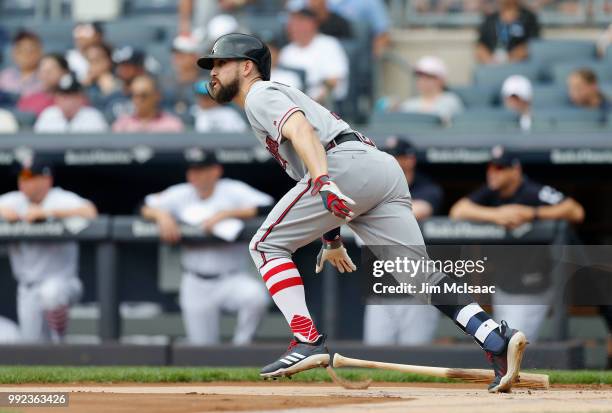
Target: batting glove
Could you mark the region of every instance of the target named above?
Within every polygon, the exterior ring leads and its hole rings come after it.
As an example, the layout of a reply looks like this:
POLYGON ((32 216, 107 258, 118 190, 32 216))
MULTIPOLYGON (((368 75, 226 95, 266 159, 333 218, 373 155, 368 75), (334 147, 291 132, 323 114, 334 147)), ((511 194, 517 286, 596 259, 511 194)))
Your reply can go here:
POLYGON ((324 267, 325 261, 329 261, 333 266, 337 268, 340 273, 348 272, 352 272, 356 270, 356 267, 348 254, 346 249, 343 244, 341 239, 339 236, 332 241, 328 241, 322 238, 322 246, 317 256, 315 272, 320 273, 324 267))
POLYGON ((336 216, 343 219, 351 219, 354 217, 354 213, 348 205, 355 205, 355 202, 350 198, 342 193, 335 183, 331 181, 328 175, 322 175, 315 179, 313 188, 311 192, 313 196, 319 193, 326 209, 336 216))

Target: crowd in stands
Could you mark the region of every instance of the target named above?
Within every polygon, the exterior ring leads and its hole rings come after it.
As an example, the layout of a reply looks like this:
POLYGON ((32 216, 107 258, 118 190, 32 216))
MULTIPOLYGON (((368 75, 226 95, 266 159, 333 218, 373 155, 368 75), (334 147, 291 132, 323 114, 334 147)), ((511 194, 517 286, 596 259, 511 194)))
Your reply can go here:
MULTIPOLYGON (((161 60, 150 54, 145 45, 133 44, 127 39, 120 45, 111 44, 102 22, 77 23, 73 28, 71 48, 44 53, 48 48, 34 28, 15 30, 9 42, 6 31, 0 30, 0 45, 4 37, 11 57, 0 72, 0 115, 4 119, 0 131, 11 133, 34 125, 34 131, 125 132, 147 131, 170 132, 194 129, 201 132, 240 132, 246 130, 244 119, 233 107, 216 105, 207 95, 202 83, 208 75, 196 66, 196 61, 220 35, 235 31, 252 31, 243 16, 256 1, 225 1, 180 0, 177 9, 177 35, 161 54, 169 57, 161 60), (134 95, 132 81, 145 74, 150 79, 147 93, 134 95), (77 117, 97 117, 85 129, 79 128, 77 117), (68 90, 59 83, 67 74, 76 78, 68 90), (230 126, 220 118, 235 120, 230 126), (47 108, 53 109, 42 116, 47 108)), ((489 94, 487 106, 517 112, 516 127, 528 132, 532 127, 535 109, 532 100, 538 101, 540 86, 555 86, 560 97, 549 108, 587 108, 599 110, 602 125, 607 122, 612 81, 610 59, 609 45, 612 38, 612 26, 602 34, 589 59, 577 60, 570 53, 553 61, 540 60, 531 45, 539 40, 541 30, 537 11, 554 3, 550 1, 495 0, 486 2, 464 1, 462 6, 488 12, 478 28, 474 56, 478 66, 473 89, 456 90, 448 82, 447 64, 436 55, 425 56, 411 64, 415 80, 415 95, 402 102, 391 97, 390 104, 374 105, 386 111, 412 112, 436 115, 443 126, 453 126, 453 119, 475 108, 464 92, 489 94), (482 87, 479 83, 479 73, 494 77, 512 64, 517 65, 514 73, 508 68, 505 78, 482 87), (556 70, 555 65, 567 65, 572 59, 574 64, 570 71, 556 70), (518 81, 512 76, 523 76, 522 86, 516 86, 518 81), (506 77, 512 87, 501 88, 506 77), (556 77, 559 72, 566 75, 563 79, 556 77), (510 93, 518 87, 520 94, 510 93)), ((342 113, 343 102, 355 101, 363 80, 355 63, 365 63, 364 57, 381 56, 390 46, 390 16, 383 1, 343 0, 288 0, 279 22, 282 28, 273 33, 260 33, 272 51, 272 80, 298 87, 315 99, 350 119, 352 114, 342 113), (363 50, 359 37, 363 27, 369 27, 370 51, 363 50), (351 48, 351 42, 357 42, 357 58, 351 48)), ((436 7, 447 8, 458 2, 436 2, 436 7)))

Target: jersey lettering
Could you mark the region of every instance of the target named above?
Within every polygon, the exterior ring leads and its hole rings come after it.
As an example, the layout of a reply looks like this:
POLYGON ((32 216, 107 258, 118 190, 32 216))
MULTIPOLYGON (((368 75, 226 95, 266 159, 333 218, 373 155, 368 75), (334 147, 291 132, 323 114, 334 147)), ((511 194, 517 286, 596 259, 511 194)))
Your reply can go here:
POLYGON ((266 136, 266 148, 270 154, 274 157, 284 170, 287 166, 287 161, 283 158, 279 152, 279 143, 273 139, 269 136, 266 136))

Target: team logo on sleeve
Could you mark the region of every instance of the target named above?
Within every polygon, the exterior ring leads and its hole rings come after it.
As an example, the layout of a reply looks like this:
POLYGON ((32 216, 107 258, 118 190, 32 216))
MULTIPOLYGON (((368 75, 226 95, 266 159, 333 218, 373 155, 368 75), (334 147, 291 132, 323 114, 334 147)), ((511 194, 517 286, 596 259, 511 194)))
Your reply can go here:
POLYGON ((284 170, 285 168, 286 170, 287 162, 284 158, 283 158, 279 152, 279 143, 273 139, 269 136, 266 136, 266 148, 270 154, 274 157, 284 170))

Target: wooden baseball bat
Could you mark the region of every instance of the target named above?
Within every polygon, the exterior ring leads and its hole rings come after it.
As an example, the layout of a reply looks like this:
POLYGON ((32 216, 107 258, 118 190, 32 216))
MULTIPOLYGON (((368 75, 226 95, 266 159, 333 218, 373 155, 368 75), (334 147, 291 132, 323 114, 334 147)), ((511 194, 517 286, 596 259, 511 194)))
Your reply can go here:
MULTIPOLYGON (((423 366, 391 363, 364 360, 346 357, 336 353, 333 359, 333 367, 354 367, 383 369, 443 378, 458 379, 471 382, 484 383, 490 382, 494 378, 494 374, 492 370, 477 369, 465 369, 438 367, 423 366)), ((549 389, 549 376, 544 374, 524 373, 520 373, 518 381, 514 383, 514 387, 520 387, 536 389, 549 389)))

